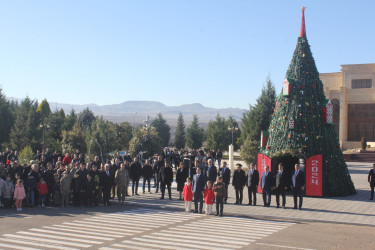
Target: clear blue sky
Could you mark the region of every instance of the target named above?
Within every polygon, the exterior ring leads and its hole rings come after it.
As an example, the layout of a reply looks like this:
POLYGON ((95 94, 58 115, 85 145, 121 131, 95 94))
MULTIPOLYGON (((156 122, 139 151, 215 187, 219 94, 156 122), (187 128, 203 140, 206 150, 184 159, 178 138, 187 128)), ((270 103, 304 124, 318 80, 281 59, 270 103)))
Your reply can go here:
POLYGON ((305 5, 307 36, 320 73, 340 71, 340 64, 375 63, 373 17, 375 1, 280 0, 266 1, 234 0, 107 0, 69 1, 35 0, 30 1, 0 1, 0 86, 8 97, 23 98, 28 95, 39 100, 46 98, 51 102, 78 104, 96 103, 100 105, 120 103, 129 100, 145 100, 160 101, 167 105, 178 105, 199 102, 208 107, 223 108, 227 107, 248 108, 248 104, 254 104, 269 73, 279 92, 299 34, 301 17, 301 6, 305 5))

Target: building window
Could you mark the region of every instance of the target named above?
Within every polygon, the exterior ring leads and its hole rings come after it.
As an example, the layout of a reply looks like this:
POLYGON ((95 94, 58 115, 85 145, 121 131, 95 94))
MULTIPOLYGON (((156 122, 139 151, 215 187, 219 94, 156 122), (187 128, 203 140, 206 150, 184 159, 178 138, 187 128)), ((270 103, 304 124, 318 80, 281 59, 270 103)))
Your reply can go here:
POLYGON ((375 104, 348 104, 348 141, 360 141, 362 137, 365 137, 367 141, 375 141, 375 104))
POLYGON ((352 89, 365 88, 372 88, 372 79, 353 79, 352 82, 352 89))

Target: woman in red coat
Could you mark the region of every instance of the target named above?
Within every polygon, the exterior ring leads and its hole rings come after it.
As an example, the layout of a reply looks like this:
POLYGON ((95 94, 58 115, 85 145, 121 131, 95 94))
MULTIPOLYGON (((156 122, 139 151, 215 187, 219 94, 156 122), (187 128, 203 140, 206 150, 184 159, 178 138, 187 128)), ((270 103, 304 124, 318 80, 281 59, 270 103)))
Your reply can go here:
POLYGON ((191 178, 189 177, 185 180, 187 181, 184 186, 183 191, 183 195, 185 203, 185 212, 191 212, 191 208, 193 195, 192 188, 191 178))
POLYGON ((206 215, 211 215, 213 214, 212 210, 213 204, 215 197, 215 195, 212 187, 212 183, 211 181, 207 181, 207 184, 204 193, 204 200, 206 205, 205 209, 206 213, 206 215))

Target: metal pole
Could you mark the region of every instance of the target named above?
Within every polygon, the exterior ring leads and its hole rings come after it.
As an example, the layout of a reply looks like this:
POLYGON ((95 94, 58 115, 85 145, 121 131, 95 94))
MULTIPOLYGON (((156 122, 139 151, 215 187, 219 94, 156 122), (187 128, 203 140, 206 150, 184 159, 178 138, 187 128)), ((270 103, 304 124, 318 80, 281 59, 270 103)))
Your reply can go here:
POLYGON ((89 149, 88 162, 90 161, 91 147, 93 140, 92 139, 90 140, 89 149))
POLYGON ((232 146, 233 144, 233 137, 234 131, 234 127, 232 127, 232 146))
POLYGON ((43 151, 45 154, 45 125, 43 121, 43 151))

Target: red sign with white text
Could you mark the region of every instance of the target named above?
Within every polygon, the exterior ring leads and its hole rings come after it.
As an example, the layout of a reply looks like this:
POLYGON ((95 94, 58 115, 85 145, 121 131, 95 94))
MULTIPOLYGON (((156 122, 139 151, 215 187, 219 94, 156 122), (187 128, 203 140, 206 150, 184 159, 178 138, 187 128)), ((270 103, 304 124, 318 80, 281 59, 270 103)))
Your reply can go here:
POLYGON ((322 165, 322 156, 321 154, 319 155, 314 155, 307 159, 306 164, 306 195, 309 196, 316 196, 321 197, 322 195, 322 165))
POLYGON ((259 153, 258 152, 257 159, 257 169, 259 173, 259 180, 258 189, 258 193, 262 193, 262 189, 260 185, 260 181, 262 173, 265 169, 267 165, 268 166, 271 168, 271 159, 267 156, 263 154, 259 153))

